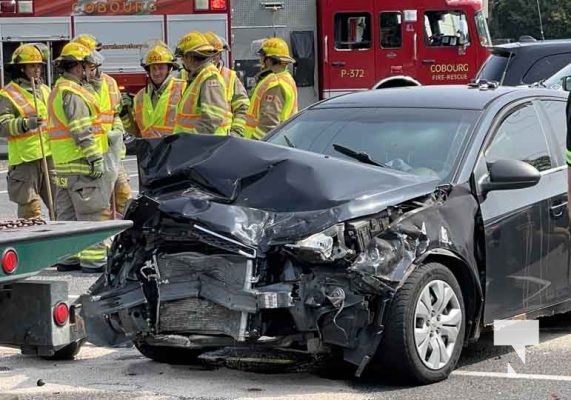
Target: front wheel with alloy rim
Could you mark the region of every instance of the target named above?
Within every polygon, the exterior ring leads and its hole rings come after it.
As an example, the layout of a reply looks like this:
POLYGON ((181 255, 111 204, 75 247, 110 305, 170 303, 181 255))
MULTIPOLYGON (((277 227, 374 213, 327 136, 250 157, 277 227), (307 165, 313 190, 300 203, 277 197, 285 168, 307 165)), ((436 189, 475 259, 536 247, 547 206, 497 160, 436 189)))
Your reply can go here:
POLYGON ((466 320, 464 303, 461 288, 451 271, 440 263, 427 263, 416 269, 397 292, 390 307, 383 339, 377 353, 377 359, 387 374, 387 378, 403 382, 422 384, 432 383, 446 379, 456 366, 463 346, 466 320))

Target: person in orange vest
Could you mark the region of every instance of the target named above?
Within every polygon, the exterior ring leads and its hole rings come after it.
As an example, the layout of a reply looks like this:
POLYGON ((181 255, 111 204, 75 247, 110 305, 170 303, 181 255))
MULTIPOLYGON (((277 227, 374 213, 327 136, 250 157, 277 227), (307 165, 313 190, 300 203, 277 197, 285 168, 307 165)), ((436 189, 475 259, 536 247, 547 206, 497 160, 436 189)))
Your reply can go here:
POLYGON ((280 38, 271 38, 264 41, 258 53, 261 57, 261 64, 262 70, 257 77, 257 84, 252 93, 246 121, 246 130, 245 137, 259 140, 263 138, 267 132, 284 122, 298 111, 298 98, 297 87, 293 78, 287 69, 287 65, 296 61, 290 56, 289 48, 286 42, 280 38))
POLYGON ((9 199, 18 205, 17 212, 18 218, 41 218, 41 200, 48 206, 48 185, 52 184, 46 181, 42 168, 42 150, 40 139, 43 143, 44 154, 47 158, 49 170, 52 166, 52 161, 47 140, 47 132, 45 128, 41 133, 37 130, 46 123, 47 117, 47 103, 50 91, 49 87, 41 82, 41 75, 47 56, 39 44, 25 44, 18 47, 12 55, 9 67, 12 77, 11 81, 0 91, 0 134, 8 139, 8 163, 7 186, 9 199), (34 79, 35 93, 31 87, 34 79))
POLYGON ((221 52, 229 50, 229 46, 223 39, 213 32, 205 32, 204 35, 212 46, 214 46, 220 53, 213 57, 213 62, 219 70, 226 84, 227 96, 227 100, 231 106, 232 116, 232 120, 230 130, 230 134, 241 137, 244 136, 246 117, 250 102, 247 91, 235 71, 225 66, 222 61, 221 52))
MULTIPOLYGON (((54 60, 64 72, 54 85, 48 100, 48 121, 49 143, 53 157, 57 189, 55 199, 57 220, 70 221, 102 221, 104 211, 109 208, 109 202, 113 188, 112 183, 105 178, 106 172, 104 158, 109 148, 108 138, 100 121, 100 100, 86 84, 88 64, 95 63, 91 51, 80 43, 70 42, 64 46, 59 57, 54 60)), ((80 269, 84 272, 101 272, 107 260, 107 244, 103 242, 83 250, 78 254, 59 261, 56 265, 58 271, 67 271, 80 269)))
MULTIPOLYGON (((101 122, 106 134, 113 132, 112 136, 125 132, 120 114, 122 106, 121 94, 117 83, 115 79, 109 75, 101 71, 102 58, 94 57, 100 60, 99 65, 88 65, 93 73, 90 77, 89 82, 100 99, 101 118, 101 122)), ((122 214, 126 207, 127 202, 132 198, 132 191, 129 182, 129 174, 121 161, 114 167, 117 177, 114 184, 113 202, 112 206, 118 213, 122 214)), ((102 44, 94 36, 87 34, 82 34, 73 38, 71 42, 79 43, 85 46, 97 56, 102 48, 102 44)), ((121 146, 121 158, 125 157, 125 149, 123 143, 119 143, 111 147, 121 146)), ((114 216, 110 209, 105 213, 110 217, 114 216)))
POLYGON ((159 138, 173 133, 177 109, 187 83, 170 75, 176 64, 174 55, 165 44, 157 42, 144 54, 141 64, 147 72, 149 83, 137 93, 134 99, 134 115, 140 138, 159 138))
POLYGON ((219 71, 212 62, 212 57, 219 53, 200 32, 190 32, 179 40, 175 54, 181 57, 184 67, 189 73, 187 86, 178 105, 175 121, 175 127, 173 133, 189 133, 206 134, 227 135, 229 131, 232 117, 230 106, 226 97, 226 87, 223 79, 219 71))

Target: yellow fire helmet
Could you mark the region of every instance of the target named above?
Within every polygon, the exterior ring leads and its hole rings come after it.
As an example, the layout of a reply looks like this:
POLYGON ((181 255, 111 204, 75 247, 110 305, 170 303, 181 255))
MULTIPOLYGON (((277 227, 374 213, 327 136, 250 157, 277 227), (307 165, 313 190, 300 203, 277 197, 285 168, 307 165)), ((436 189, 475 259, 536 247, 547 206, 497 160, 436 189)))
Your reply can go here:
POLYGON ((44 56, 38 47, 32 44, 25 44, 20 46, 16 49, 12 55, 11 60, 9 64, 45 64, 44 56))
POLYGON ((217 51, 221 52, 225 50, 229 50, 229 47, 227 42, 221 37, 215 33, 213 32, 204 32, 204 36, 208 41, 217 51))
POLYGON ((143 60, 142 65, 144 68, 148 68, 150 65, 159 64, 166 64, 176 67, 175 59, 173 54, 169 48, 162 45, 156 45, 149 49, 146 53, 143 60))
POLYGON ((258 53, 259 55, 278 59, 282 62, 289 63, 295 63, 295 60, 290 56, 289 47, 284 39, 278 38, 269 38, 264 41, 258 53))
POLYGON ((94 50, 101 51, 102 45, 93 35, 89 34, 81 34, 73 38, 71 42, 79 43, 86 47, 90 50, 92 51, 94 50))
POLYGON ((215 47, 211 45, 203 34, 199 32, 190 32, 183 36, 179 41, 176 48, 175 55, 180 57, 185 55, 189 53, 198 55, 204 57, 211 57, 219 53, 219 52, 215 47))
POLYGON ((76 42, 70 42, 64 46, 61 53, 59 57, 54 60, 55 62, 68 61, 74 61, 81 62, 86 61, 91 62, 92 58, 92 52, 88 48, 81 44, 76 42))

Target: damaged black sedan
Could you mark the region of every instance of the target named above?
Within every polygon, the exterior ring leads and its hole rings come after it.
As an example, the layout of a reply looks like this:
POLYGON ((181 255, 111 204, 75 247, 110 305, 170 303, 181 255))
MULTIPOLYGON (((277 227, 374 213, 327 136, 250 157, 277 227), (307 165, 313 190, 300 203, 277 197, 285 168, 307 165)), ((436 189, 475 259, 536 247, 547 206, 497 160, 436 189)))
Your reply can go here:
POLYGON ((299 354, 338 356, 354 366, 358 377, 368 365, 388 366, 384 373, 422 384, 445 379, 457 364, 463 345, 478 338, 480 329, 496 319, 534 317, 570 309, 570 258, 564 154, 565 94, 536 89, 473 87, 415 87, 358 93, 324 101, 309 108, 270 134, 264 142, 203 135, 178 135, 139 144, 140 195, 129 205, 126 215, 135 225, 115 238, 106 272, 81 300, 91 342, 104 344, 131 340, 144 355, 162 362, 177 357, 191 358, 222 348, 270 349, 299 354))

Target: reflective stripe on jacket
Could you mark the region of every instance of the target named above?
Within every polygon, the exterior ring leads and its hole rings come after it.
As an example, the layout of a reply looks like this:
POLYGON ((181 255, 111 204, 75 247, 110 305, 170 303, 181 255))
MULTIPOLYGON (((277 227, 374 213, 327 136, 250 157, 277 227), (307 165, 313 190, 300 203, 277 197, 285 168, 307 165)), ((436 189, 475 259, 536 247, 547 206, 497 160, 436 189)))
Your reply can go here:
POLYGON ((50 95, 48 102, 49 117, 48 121, 49 139, 56 171, 63 173, 74 173, 89 174, 89 166, 85 161, 102 155, 108 151, 108 140, 99 120, 100 109, 99 104, 99 99, 88 90, 72 80, 61 77, 56 83, 50 95), (67 117, 64 108, 63 96, 65 92, 69 92, 84 101, 89 110, 89 116, 67 117), (88 136, 93 138, 92 144, 82 147, 77 144, 74 136, 75 132, 88 132, 88 136))
POLYGON ((261 139, 266 135, 267 131, 259 127, 261 106, 264 101, 269 101, 266 98, 266 92, 271 89, 279 86, 284 94, 284 104, 277 118, 280 124, 284 122, 298 111, 298 105, 297 88, 294 80, 288 71, 284 71, 277 73, 270 73, 259 82, 252 94, 250 106, 246 119, 246 124, 245 137, 257 139, 261 139))
MULTIPOLYGON (((40 84, 39 89, 41 94, 41 98, 36 98, 37 111, 34 102, 34 96, 30 92, 11 80, 3 89, 0 94, 9 99, 17 110, 20 116, 26 118, 37 116, 47 119, 48 115, 47 106, 50 90, 48 86, 40 84)), ((8 163, 12 166, 21 164, 21 163, 34 161, 42 158, 42 151, 39 139, 38 128, 27 132, 9 136, 8 139, 8 163)), ((45 156, 50 155, 48 140, 48 133, 44 130, 41 135, 44 146, 45 156)))
POLYGON ((185 81, 173 78, 166 78, 170 79, 163 93, 162 92, 155 107, 153 107, 151 96, 147 87, 140 90, 135 97, 134 101, 135 115, 135 120, 139 129, 141 137, 146 138, 153 138, 160 137, 172 134, 174 129, 177 107, 181 99, 186 85, 185 81))
POLYGON ((227 67, 221 66, 220 71, 226 85, 227 91, 227 99, 231 107, 232 114, 232 118, 230 131, 237 134, 242 135, 244 134, 245 125, 247 112, 250 104, 249 98, 247 92, 242 83, 238 78, 235 71, 227 67))
POLYGON ((173 133, 198 133, 223 135, 227 135, 229 130, 232 114, 228 103, 225 98, 226 92, 224 81, 217 68, 211 63, 207 63, 200 71, 196 77, 189 83, 184 92, 181 100, 177 108, 177 113, 175 127, 173 133), (218 104, 209 104, 201 101, 201 95, 203 90, 209 90, 216 91, 216 95, 218 104), (209 86, 211 80, 215 80, 215 86, 209 86), (204 125, 209 126, 208 130, 203 129, 204 125))
POLYGON ((112 130, 115 115, 118 111, 121 101, 121 94, 116 80, 107 74, 103 73, 101 76, 101 87, 99 95, 100 99, 99 106, 100 104, 100 121, 105 132, 112 130))

